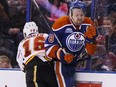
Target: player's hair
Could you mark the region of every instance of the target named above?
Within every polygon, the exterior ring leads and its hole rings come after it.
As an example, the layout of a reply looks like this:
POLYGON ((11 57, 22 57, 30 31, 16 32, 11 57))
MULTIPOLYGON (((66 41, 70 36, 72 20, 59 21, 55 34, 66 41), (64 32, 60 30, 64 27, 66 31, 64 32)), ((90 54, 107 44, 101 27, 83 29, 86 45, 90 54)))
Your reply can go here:
POLYGON ((0 61, 4 61, 5 62, 10 63, 10 59, 5 55, 1 55, 0 57, 0 61))

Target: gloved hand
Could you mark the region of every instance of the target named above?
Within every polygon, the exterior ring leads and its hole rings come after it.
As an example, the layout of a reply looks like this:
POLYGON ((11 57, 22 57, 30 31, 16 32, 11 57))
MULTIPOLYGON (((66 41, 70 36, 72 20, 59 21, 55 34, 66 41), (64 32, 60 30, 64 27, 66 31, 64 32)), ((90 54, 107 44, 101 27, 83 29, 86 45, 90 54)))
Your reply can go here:
POLYGON ((61 62, 67 63, 71 63, 73 61, 74 57, 72 54, 68 53, 65 52, 67 51, 63 50, 65 49, 59 48, 57 52, 57 54, 56 54, 58 59, 62 61, 61 62))
POLYGON ((68 53, 66 55, 65 53, 64 59, 67 63, 71 63, 73 61, 74 57, 72 54, 68 53))
POLYGON ((88 39, 93 39, 94 37, 95 35, 96 37, 97 32, 96 34, 96 29, 92 26, 88 26, 88 27, 85 33, 84 32, 85 37, 90 38, 88 39))

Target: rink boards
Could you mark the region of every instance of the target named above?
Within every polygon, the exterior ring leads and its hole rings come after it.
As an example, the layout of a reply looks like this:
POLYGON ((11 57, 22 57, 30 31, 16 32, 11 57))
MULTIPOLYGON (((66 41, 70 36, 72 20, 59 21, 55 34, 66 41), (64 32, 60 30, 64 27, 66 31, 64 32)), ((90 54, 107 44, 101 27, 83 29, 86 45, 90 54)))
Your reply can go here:
MULTIPOLYGON (((91 71, 93 72, 87 71, 82 71, 84 72, 79 72, 75 73, 76 87, 116 87, 116 73, 114 72, 95 72, 91 71)), ((0 87, 26 87, 25 80, 25 74, 21 71, 18 69, 0 69, 0 87)))
POLYGON ((26 87, 25 80, 25 74, 21 71, 18 69, 0 69, 0 87, 26 87))
POLYGON ((93 72, 88 71, 84 71, 82 72, 78 72, 75 74, 76 86, 77 87, 116 87, 116 72, 95 72, 91 71, 93 72))

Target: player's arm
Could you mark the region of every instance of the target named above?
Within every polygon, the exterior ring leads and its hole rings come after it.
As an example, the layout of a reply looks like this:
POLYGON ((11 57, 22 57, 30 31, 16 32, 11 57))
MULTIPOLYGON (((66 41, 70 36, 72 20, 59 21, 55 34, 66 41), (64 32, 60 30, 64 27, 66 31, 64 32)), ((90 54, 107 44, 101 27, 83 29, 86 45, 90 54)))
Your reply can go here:
POLYGON ((98 35, 97 29, 93 26, 91 25, 89 26, 88 26, 85 33, 84 33, 87 43, 86 41, 86 46, 85 47, 88 54, 93 55, 95 53, 96 47, 97 41, 96 43, 96 38, 98 35))
POLYGON ((62 23, 60 23, 61 21, 60 21, 61 19, 58 19, 57 21, 56 20, 51 29, 52 29, 51 32, 49 34, 45 42, 46 54, 48 58, 57 58, 56 54, 59 48, 60 48, 60 46, 58 40, 60 41, 60 38, 59 37, 61 37, 61 35, 60 35, 62 32, 59 32, 58 30, 61 30, 59 29, 62 26, 63 26, 62 23), (57 39, 56 39, 57 36, 57 39), (58 32, 57 31, 58 31, 58 32), (57 32, 57 33, 56 33, 57 32))
POLYGON ((51 32, 48 37, 46 41, 45 41, 46 55, 48 58, 52 59, 56 59, 66 64, 70 63, 73 61, 73 57, 74 58, 72 54, 66 52, 64 47, 63 49, 59 44, 53 33, 54 32, 51 32))
POLYGON ((86 44, 85 48, 87 52, 89 55, 93 55, 96 49, 96 43, 97 45, 96 40, 97 35, 98 37, 98 32, 96 28, 94 27, 94 23, 93 22, 90 18, 86 17, 85 18, 84 23, 89 24, 89 26, 87 26, 86 31, 85 33, 84 31, 84 33, 86 40, 86 44))
POLYGON ((57 58, 56 53, 58 50, 60 48, 56 38, 55 37, 53 33, 54 32, 50 32, 50 33, 47 38, 45 42, 46 54, 48 58, 57 58))
POLYGON ((22 53, 21 44, 19 44, 17 54, 16 59, 21 70, 23 71, 24 70, 23 59, 24 58, 22 53))

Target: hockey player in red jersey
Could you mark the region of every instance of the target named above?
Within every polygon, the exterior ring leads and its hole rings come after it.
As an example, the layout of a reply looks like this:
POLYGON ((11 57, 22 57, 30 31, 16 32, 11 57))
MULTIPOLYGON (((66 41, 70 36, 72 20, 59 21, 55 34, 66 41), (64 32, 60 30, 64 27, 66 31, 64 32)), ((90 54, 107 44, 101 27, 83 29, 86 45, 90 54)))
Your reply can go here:
POLYGON ((26 74, 26 82, 27 86, 25 87, 57 87, 57 83, 55 75, 54 70, 53 62, 46 58, 48 57, 45 57, 45 52, 44 43, 48 35, 49 34, 42 33, 38 33, 38 28, 36 24, 34 23, 36 22, 27 22, 25 25, 23 30, 24 38, 19 44, 18 48, 17 57, 17 61, 21 70, 25 72, 26 74))
POLYGON ((86 9, 85 9, 86 7, 84 3, 80 1, 74 1, 76 2, 72 2, 71 5, 70 9, 69 16, 64 16, 55 21, 55 22, 52 27, 52 30, 49 35, 46 41, 45 40, 46 53, 47 57, 54 60, 55 64, 55 70, 59 87, 73 87, 74 85, 74 75, 77 61, 79 57, 79 56, 82 52, 84 49, 89 55, 93 55, 96 49, 96 44, 97 30, 96 30, 92 21, 90 18, 85 17, 86 9))

